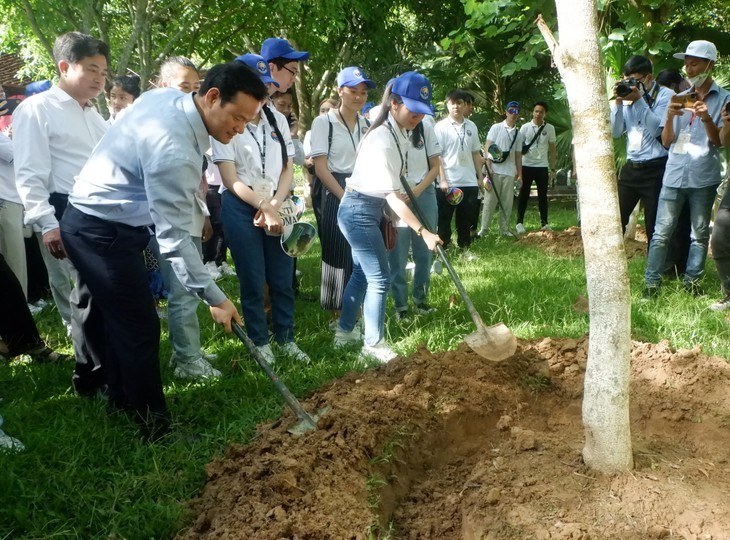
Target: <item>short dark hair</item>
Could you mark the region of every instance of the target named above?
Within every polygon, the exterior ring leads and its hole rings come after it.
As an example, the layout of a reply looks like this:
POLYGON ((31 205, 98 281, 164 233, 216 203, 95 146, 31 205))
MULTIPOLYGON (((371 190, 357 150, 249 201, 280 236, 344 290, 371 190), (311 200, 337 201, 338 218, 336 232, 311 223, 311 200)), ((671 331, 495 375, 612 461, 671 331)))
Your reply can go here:
POLYGON ((661 71, 656 77, 656 82, 661 85, 667 87, 672 88, 677 85, 681 83, 685 80, 681 74, 679 70, 672 68, 668 68, 661 71))
POLYGON ((642 75, 647 75, 653 73, 653 67, 651 61, 646 57, 638 55, 634 55, 627 60, 623 67, 623 75, 627 76, 633 73, 638 73, 642 75))
POLYGON ((539 106, 543 107, 546 113, 548 112, 548 104, 542 101, 537 101, 532 105, 531 110, 535 110, 533 109, 537 106, 539 106))
POLYGON ((63 61, 73 64, 77 63, 86 58, 98 55, 103 55, 106 59, 108 64, 110 60, 110 51, 108 45, 102 41, 89 35, 78 32, 68 32, 57 37, 54 44, 53 53, 54 60, 56 64, 63 61))
POLYGON ((298 62, 298 60, 295 60, 282 57, 279 57, 268 60, 268 63, 273 63, 279 70, 283 69, 284 66, 292 62, 298 62))
POLYGON ((279 97, 287 95, 292 97, 293 99, 293 93, 291 88, 290 88, 286 90, 288 91, 283 92, 279 91, 276 91, 270 96, 272 100, 279 98, 279 97))
POLYGON ((213 66, 208 72, 199 90, 200 95, 204 97, 211 88, 217 88, 220 93, 222 104, 232 101, 238 92, 243 92, 262 102, 268 95, 267 87, 260 79, 258 73, 242 62, 235 61, 213 66))
POLYGON ((176 68, 181 67, 192 69, 199 74, 198 69, 192 61, 186 57, 182 56, 169 56, 160 66, 159 81, 170 81, 175 74, 176 68))
POLYGON ((468 92, 462 89, 454 89, 449 92, 445 97, 445 101, 450 101, 455 102, 461 100, 467 103, 473 103, 473 96, 468 92))
POLYGON ((105 90, 107 94, 115 87, 120 87, 123 91, 132 95, 134 99, 138 98, 141 93, 140 82, 140 77, 135 75, 129 76, 121 75, 115 77, 110 81, 107 82, 105 86, 105 90))

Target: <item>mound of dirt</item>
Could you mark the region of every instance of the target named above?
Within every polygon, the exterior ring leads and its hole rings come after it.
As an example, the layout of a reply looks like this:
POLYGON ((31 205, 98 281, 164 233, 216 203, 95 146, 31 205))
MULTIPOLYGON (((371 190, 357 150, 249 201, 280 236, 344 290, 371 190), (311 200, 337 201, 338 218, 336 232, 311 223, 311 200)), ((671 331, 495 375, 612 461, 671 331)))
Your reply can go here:
MULTIPOLYGON (((520 237, 519 242, 528 245, 537 247, 558 256, 581 256, 583 253, 583 246, 580 227, 575 226, 561 231, 532 231, 520 237)), ((641 255, 646 255, 647 251, 646 234, 643 227, 637 227, 636 239, 632 240, 626 240, 624 246, 627 258, 631 258, 641 255)))
POLYGON ((319 429, 296 438, 285 431, 296 420, 288 413, 276 428, 264 427, 249 446, 231 446, 225 457, 207 466, 208 481, 199 498, 190 503, 198 519, 180 538, 306 540, 387 538, 400 539, 632 539, 655 538, 728 539, 730 519, 726 501, 730 479, 730 368, 724 359, 704 356, 697 350, 671 350, 667 344, 634 343, 632 355, 631 415, 635 470, 615 477, 599 476, 582 465, 581 399, 588 340, 546 339, 520 343, 517 355, 501 364, 489 363, 466 349, 434 355, 422 348, 414 355, 362 374, 351 374, 333 382, 303 403, 309 411, 330 405, 331 411, 319 421, 319 429))

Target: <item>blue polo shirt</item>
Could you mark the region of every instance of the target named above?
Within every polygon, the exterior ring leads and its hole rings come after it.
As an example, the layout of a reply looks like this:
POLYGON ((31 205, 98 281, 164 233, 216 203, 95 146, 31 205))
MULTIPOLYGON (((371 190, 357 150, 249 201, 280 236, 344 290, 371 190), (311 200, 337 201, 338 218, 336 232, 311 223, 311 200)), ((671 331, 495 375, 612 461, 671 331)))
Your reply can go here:
MULTIPOLYGON (((672 188, 702 188, 720 184, 722 176, 719 149, 709 140, 704 126, 700 118, 686 110, 682 116, 677 116, 673 118, 675 138, 669 150, 669 156, 663 180, 663 185, 672 188), (690 133, 689 142, 683 145, 677 145, 680 134, 686 130, 690 133), (684 153, 678 153, 679 146, 684 146, 684 153)), ((704 100, 712 120, 719 129, 722 124, 721 111, 730 99, 730 92, 720 88, 714 80, 704 100)), ((680 94, 681 95, 694 91, 693 88, 680 94)))

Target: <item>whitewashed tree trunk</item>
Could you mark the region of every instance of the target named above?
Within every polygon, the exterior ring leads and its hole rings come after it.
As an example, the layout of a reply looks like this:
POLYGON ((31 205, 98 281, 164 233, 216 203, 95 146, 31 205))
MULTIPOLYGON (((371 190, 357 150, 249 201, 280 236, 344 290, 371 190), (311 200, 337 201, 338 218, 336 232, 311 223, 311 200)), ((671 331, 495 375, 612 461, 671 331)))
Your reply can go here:
POLYGON ((538 24, 552 50, 555 61, 565 85, 571 111, 587 283, 589 299, 590 331, 588 360, 584 383, 583 420, 585 433, 584 460, 590 468, 609 474, 627 470, 633 466, 629 416, 630 340, 631 317, 628 272, 619 214, 613 144, 610 134, 609 107, 606 98, 605 79, 598 40, 597 10, 595 0, 556 0, 560 42, 558 46, 543 21, 538 24))

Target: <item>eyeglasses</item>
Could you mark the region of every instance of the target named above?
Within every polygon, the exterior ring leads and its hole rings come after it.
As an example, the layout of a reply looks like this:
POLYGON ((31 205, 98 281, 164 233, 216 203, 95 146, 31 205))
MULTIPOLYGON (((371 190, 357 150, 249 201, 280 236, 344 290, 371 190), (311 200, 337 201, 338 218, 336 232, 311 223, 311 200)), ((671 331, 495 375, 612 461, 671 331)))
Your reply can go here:
POLYGON ((293 70, 285 66, 283 66, 281 67, 290 73, 294 76, 298 76, 299 72, 298 70, 293 70))
POLYGON ((507 108, 507 113, 510 114, 519 114, 520 110, 516 108, 509 108, 508 110, 507 108))

